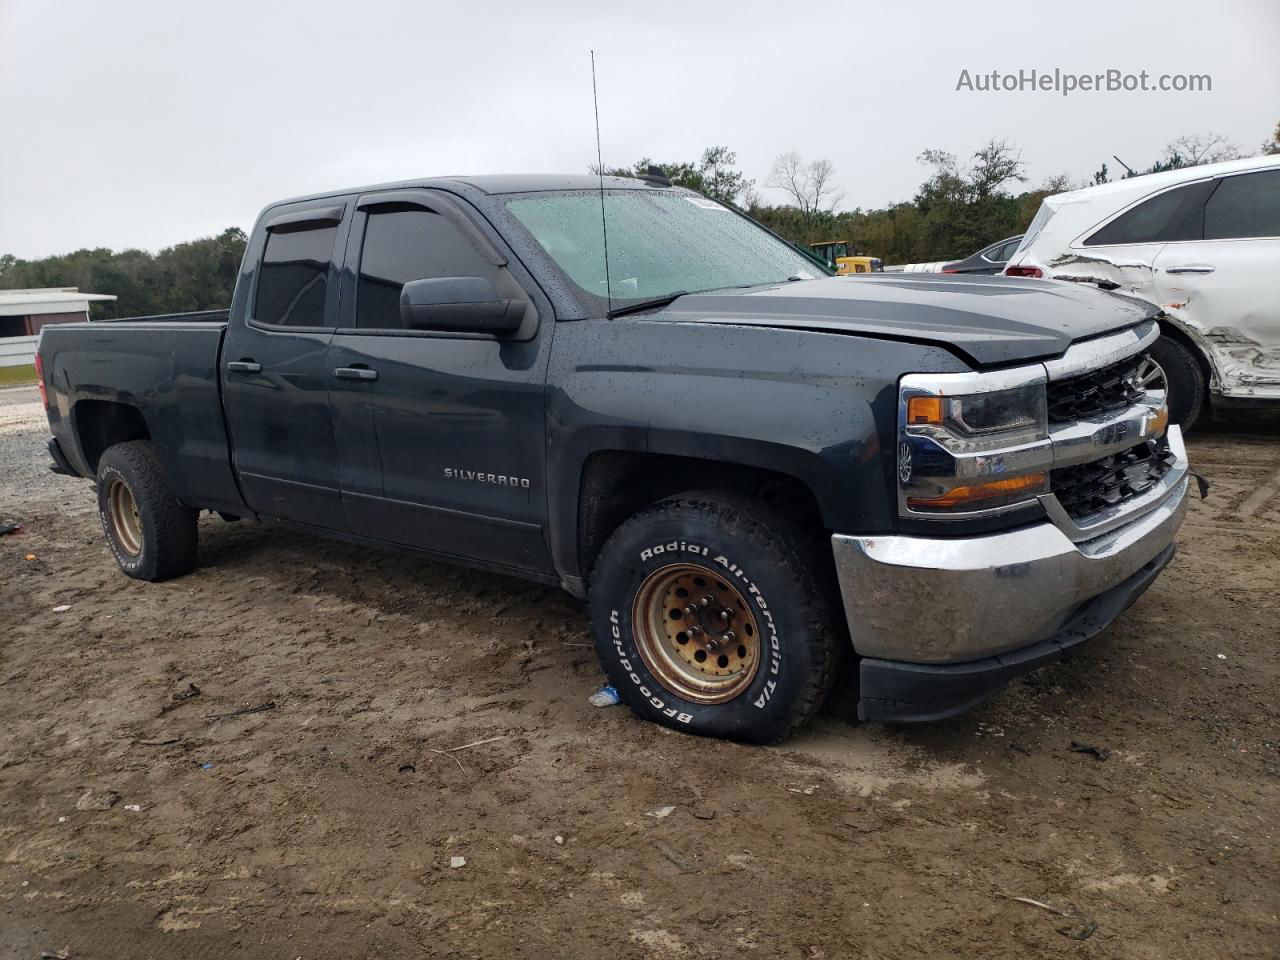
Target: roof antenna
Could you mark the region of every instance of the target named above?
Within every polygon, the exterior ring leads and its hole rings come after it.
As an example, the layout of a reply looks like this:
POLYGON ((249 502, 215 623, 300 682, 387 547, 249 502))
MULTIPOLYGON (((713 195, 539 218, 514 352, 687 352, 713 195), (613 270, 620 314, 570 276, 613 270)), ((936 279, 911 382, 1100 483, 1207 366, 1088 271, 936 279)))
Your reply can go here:
POLYGON ((605 214, 605 197, 603 180, 604 172, 601 149, 598 104, 594 50, 591 49, 591 62, 594 110, 595 114, 595 129, 597 145, 597 169, 599 180, 599 189, 601 209, 606 289, 607 313, 612 315, 611 284, 609 270, 607 239, 607 222, 605 214))
POLYGON ((1136 175, 1135 171, 1126 164, 1117 156, 1113 154, 1113 158, 1122 166, 1126 169, 1128 176, 1132 177, 1136 175))

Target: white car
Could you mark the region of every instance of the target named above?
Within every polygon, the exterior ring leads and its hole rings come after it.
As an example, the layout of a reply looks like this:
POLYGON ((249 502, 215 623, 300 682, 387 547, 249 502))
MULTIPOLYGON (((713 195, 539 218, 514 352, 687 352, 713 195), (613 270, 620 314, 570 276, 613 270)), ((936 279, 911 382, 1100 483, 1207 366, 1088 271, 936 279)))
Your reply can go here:
POLYGON ((1140 176, 1046 198, 1005 270, 1005 275, 1041 277, 1090 283, 1143 299, 1161 308, 1161 337, 1149 353, 1155 362, 1148 372, 1148 387, 1163 377, 1168 390, 1171 418, 1188 428, 1206 408, 1280 402, 1280 158, 1277 154, 1140 176))

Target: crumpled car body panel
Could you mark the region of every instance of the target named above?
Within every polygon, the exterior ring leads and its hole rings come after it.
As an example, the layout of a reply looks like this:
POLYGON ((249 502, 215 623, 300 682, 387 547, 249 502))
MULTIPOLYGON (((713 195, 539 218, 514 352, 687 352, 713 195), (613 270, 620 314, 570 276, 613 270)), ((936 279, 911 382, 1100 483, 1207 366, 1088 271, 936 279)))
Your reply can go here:
POLYGON ((1252 239, 1133 245, 1118 248, 1094 247, 1085 252, 1075 251, 1050 259, 1046 273, 1049 278, 1096 284, 1152 303, 1205 354, 1211 369, 1210 388, 1215 394, 1235 398, 1280 399, 1280 239, 1252 239), (1213 273, 1169 273, 1188 266, 1213 266, 1213 273))

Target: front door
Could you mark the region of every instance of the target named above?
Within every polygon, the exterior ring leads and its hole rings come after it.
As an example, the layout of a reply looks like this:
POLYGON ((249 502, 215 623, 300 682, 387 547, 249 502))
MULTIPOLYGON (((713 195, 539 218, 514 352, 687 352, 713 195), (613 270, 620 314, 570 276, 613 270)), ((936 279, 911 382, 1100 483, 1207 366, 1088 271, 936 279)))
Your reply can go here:
POLYGON ((264 239, 247 252, 254 266, 240 278, 249 298, 244 308, 234 312, 222 353, 223 396, 235 466, 247 504, 260 515, 331 529, 347 529, 339 492, 338 459, 330 413, 328 352, 337 317, 338 288, 335 258, 346 206, 331 199, 319 204, 290 205, 274 216, 268 212, 264 239))
POLYGON ((340 322, 329 351, 332 403, 343 503, 353 533, 523 570, 552 570, 544 532, 546 514, 544 385, 552 330, 550 308, 529 278, 515 269, 455 201, 417 189, 362 197, 348 243, 340 322), (403 328, 399 308, 400 289, 407 281, 442 277, 484 277, 504 296, 527 300, 526 323, 516 335, 452 334, 403 328))

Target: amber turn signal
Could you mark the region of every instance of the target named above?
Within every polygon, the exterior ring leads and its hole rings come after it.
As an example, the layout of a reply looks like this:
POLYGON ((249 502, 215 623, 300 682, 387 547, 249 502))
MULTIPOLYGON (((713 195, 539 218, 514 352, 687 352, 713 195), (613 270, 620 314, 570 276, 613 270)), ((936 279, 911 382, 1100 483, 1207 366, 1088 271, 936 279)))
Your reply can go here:
POLYGON ((1034 493, 1044 491, 1046 483, 1046 475, 1042 473, 1034 473, 977 484, 956 487, 938 497, 926 498, 908 498, 907 505, 913 509, 945 509, 972 504, 980 505, 984 501, 999 498, 1004 498, 1020 493, 1034 493))
POLYGON ((943 419, 943 401, 942 397, 916 396, 908 400, 907 425, 933 424, 940 425, 943 419))
POLYGON ((1150 436, 1154 438, 1158 438, 1164 435, 1168 429, 1169 421, 1169 412, 1167 406, 1161 406, 1152 410, 1148 416, 1147 425, 1147 431, 1150 436))

